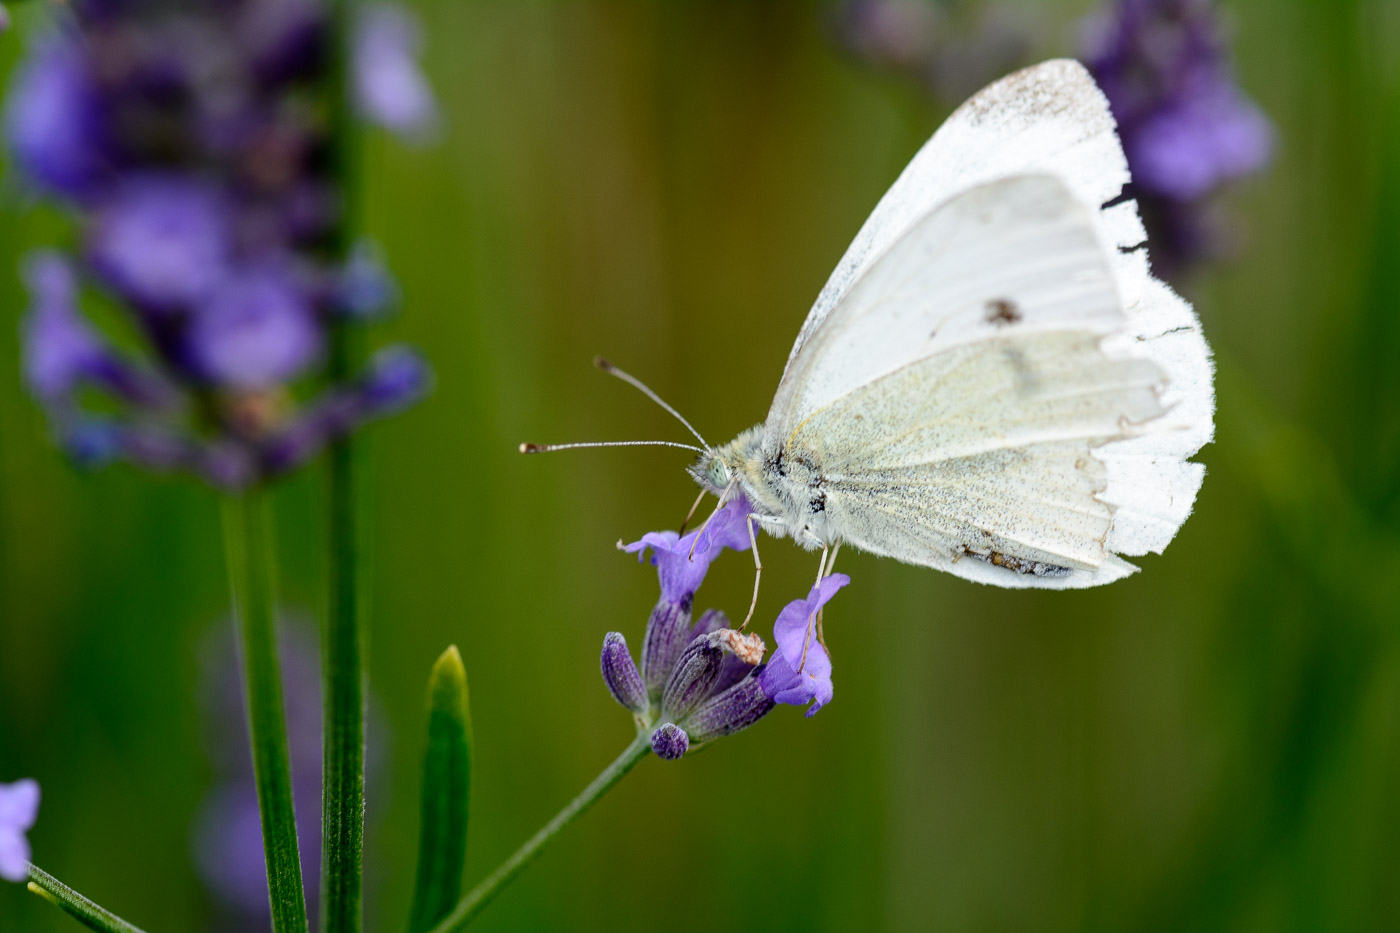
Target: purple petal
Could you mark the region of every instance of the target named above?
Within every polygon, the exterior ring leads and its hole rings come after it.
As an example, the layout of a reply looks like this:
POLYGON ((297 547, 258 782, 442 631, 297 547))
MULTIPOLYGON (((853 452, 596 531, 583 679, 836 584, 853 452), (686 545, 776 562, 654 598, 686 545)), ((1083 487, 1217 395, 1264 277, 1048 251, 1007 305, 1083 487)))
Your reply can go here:
POLYGON ((205 297, 226 278, 230 247, 229 206, 214 187, 197 179, 173 175, 145 175, 128 180, 100 209, 87 245, 94 268, 118 292, 149 312, 166 313, 183 309, 205 297))
POLYGON ((18 831, 0 828, 0 879, 16 882, 24 882, 27 877, 27 864, 30 860, 31 850, 26 837, 18 831))
POLYGON ((23 265, 23 274, 31 299, 30 308, 22 323, 25 377, 30 389, 41 399, 53 401, 71 394, 80 384, 93 378, 103 368, 105 353, 101 343, 81 315, 77 303, 77 281, 71 265, 56 252, 42 251, 27 256, 23 265))
POLYGON ((365 4, 360 7, 354 38, 353 58, 355 90, 360 108, 366 118, 394 132, 413 138, 422 138, 434 130, 437 120, 437 107, 431 90, 417 62, 421 31, 416 19, 403 8, 386 4, 365 4))
POLYGON ((319 357, 322 346, 322 334, 306 296, 288 272, 275 265, 265 264, 231 275, 195 310, 188 333, 191 356, 203 376, 217 386, 238 390, 256 390, 276 387, 298 376, 319 357))
POLYGON ((6 829, 23 832, 33 826, 37 818, 41 795, 38 782, 32 779, 23 779, 10 784, 0 784, 0 830, 6 829))
POLYGON ((834 690, 831 678, 832 667, 828 654, 815 637, 815 613, 849 582, 849 576, 842 574, 832 574, 822 579, 812 590, 807 599, 791 602, 781 611, 773 632, 779 648, 758 678, 765 695, 776 703, 796 705, 812 704, 806 713, 809 717, 832 700, 834 690))
POLYGON ((16 160, 26 174, 52 190, 74 198, 84 198, 100 174, 102 164, 97 143, 98 110, 92 82, 79 44, 65 35, 47 37, 34 45, 31 53, 12 78, 5 113, 5 131, 16 160))
POLYGON ((365 374, 360 381, 359 394, 362 405, 359 421, 378 415, 402 409, 427 393, 432 380, 432 371, 419 351, 405 346, 391 346, 378 351, 370 361, 365 374))
POLYGON ((398 302, 399 296, 397 284, 387 268, 380 253, 371 243, 361 241, 356 243, 338 274, 335 286, 335 306, 349 318, 368 319, 384 313, 398 302))
POLYGON ((663 600, 677 601, 686 596, 692 596, 702 583, 712 561, 726 548, 740 551, 749 549, 750 544, 746 521, 751 509, 746 499, 740 496, 727 503, 701 529, 681 537, 670 531, 648 533, 638 541, 623 547, 627 553, 639 553, 639 560, 644 558, 648 549, 652 551, 652 561, 658 568, 663 600))

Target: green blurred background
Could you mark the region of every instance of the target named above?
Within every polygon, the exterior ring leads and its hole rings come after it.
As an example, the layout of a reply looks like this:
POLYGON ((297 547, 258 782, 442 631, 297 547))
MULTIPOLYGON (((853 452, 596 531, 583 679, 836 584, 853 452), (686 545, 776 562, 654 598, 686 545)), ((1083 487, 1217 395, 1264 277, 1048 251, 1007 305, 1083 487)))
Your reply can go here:
MULTIPOLYGON (((1232 199, 1250 231, 1236 262, 1208 270, 1190 290, 1218 356, 1218 440, 1200 455, 1210 471, 1193 516, 1164 556, 1143 558, 1141 575, 1101 591, 1041 594, 990 590, 929 571, 843 553, 853 583, 828 614, 838 699, 811 721, 784 706, 752 730, 675 764, 648 759, 479 919, 484 930, 1375 930, 1400 928, 1400 250, 1400 5, 1391 0, 1231 1, 1240 81, 1278 125, 1276 164, 1232 199)), ((613 550, 613 541, 677 523, 694 495, 679 451, 593 451, 523 460, 517 442, 682 436, 661 411, 589 365, 600 352, 646 379, 714 440, 760 421, 804 311, 869 209, 944 113, 909 84, 853 65, 831 42, 829 9, 809 3, 418 3, 428 26, 427 64, 447 118, 437 146, 413 151, 377 135, 367 142, 368 227, 385 247, 407 300, 385 335, 423 345, 438 373, 429 401, 373 431, 376 503, 371 685, 386 720, 385 769, 368 800, 369 929, 401 929, 413 877, 424 680, 446 644, 459 644, 470 676, 478 761, 467 880, 482 877, 626 745, 632 725, 601 685, 596 659, 603 632, 619 628, 637 645, 655 594, 654 574, 613 550)), ((40 864, 150 931, 208 930, 217 909, 190 868, 191 819, 212 783, 197 696, 200 648, 228 607, 216 496, 189 480, 159 480, 123 467, 84 475, 62 461, 16 375, 19 283, 0 275, 0 482, 0 780, 37 776, 45 797, 32 842, 40 864)), ((277 494, 285 604, 319 609, 323 478, 312 468, 277 494)), ((814 557, 770 541, 760 611, 766 618, 808 586, 814 557)), ((63 227, 11 195, 0 230, 0 269, 63 227)), ((65 931, 74 924, 17 885, 0 885, 0 931, 65 931)), ((701 601, 742 612, 752 568, 742 555, 718 563, 701 601)), ((1026 3, 1053 30, 1046 48, 1069 51, 1085 2, 1026 3)), ((7 64, 25 35, 0 37, 7 64)))

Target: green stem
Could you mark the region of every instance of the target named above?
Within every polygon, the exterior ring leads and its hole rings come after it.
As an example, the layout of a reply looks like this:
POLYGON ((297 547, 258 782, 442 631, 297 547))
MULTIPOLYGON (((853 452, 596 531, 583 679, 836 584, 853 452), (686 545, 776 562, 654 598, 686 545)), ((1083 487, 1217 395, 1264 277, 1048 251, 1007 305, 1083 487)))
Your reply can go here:
POLYGON ((432 929, 431 933, 450 933, 464 929, 471 920, 525 868, 534 861, 561 830, 586 811, 650 752, 650 736, 643 732, 629 746, 572 801, 493 872, 462 899, 448 916, 432 929))
MULTIPOLYGON (((347 436, 332 444, 328 454, 329 548, 327 621, 324 642, 323 702, 325 711, 323 774, 321 928, 329 933, 358 933, 362 926, 366 656, 368 539, 364 503, 366 485, 362 444, 347 436)), ((334 52, 329 90, 332 140, 330 169, 341 197, 341 213, 328 247, 337 260, 343 260, 350 250, 358 212, 357 160, 355 126, 348 62, 354 7, 352 0, 340 0, 334 6, 334 52)), ((335 385, 351 378, 359 353, 358 336, 353 326, 340 321, 332 328, 328 378, 335 385)))
POLYGON ((119 917, 75 891, 31 863, 28 867, 28 890, 63 910, 89 928, 104 933, 143 933, 140 929, 119 917))
POLYGON ((276 629, 276 604, 271 507, 264 492, 255 490, 224 502, 225 539, 235 615, 240 636, 246 707, 264 845, 273 933, 305 933, 307 921, 294 811, 276 629))

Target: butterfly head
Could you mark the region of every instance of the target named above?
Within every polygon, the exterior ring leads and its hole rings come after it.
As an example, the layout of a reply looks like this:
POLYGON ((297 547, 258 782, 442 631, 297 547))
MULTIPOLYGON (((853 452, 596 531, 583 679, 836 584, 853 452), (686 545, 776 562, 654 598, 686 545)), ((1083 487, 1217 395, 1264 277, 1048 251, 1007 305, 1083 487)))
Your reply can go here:
POLYGON ((710 449, 703 454, 687 469, 699 485, 718 496, 723 494, 729 487, 732 481, 732 472, 716 450, 710 449))

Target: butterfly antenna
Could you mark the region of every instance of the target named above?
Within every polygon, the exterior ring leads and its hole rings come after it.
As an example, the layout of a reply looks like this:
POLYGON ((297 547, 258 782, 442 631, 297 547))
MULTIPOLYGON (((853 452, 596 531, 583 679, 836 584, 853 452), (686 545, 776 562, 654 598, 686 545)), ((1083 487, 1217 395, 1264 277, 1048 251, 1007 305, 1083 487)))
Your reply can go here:
POLYGON ((641 446, 660 446, 671 447, 689 450, 704 454, 706 450, 693 445, 664 441, 610 441, 606 442, 582 442, 558 444, 543 444, 521 443, 518 450, 523 454, 532 454, 572 449, 587 448, 641 446))
POLYGON ((624 381, 636 388, 682 423, 699 441, 708 450, 710 446, 694 427, 670 405, 663 400, 651 389, 635 377, 619 369, 602 357, 594 357, 594 363, 599 369, 624 381))

